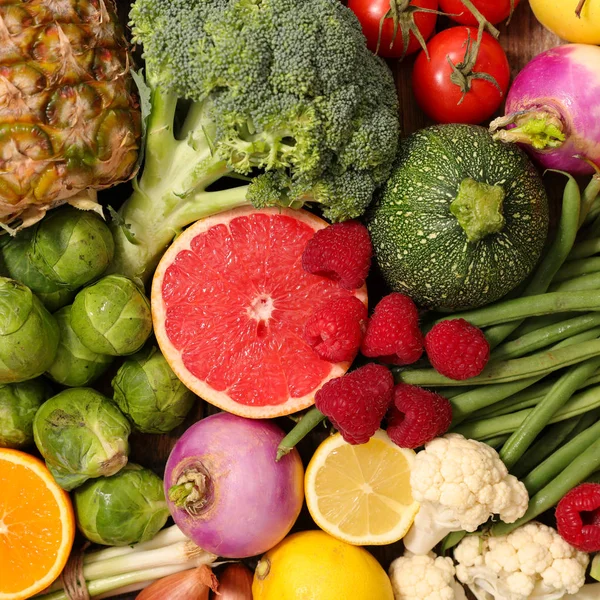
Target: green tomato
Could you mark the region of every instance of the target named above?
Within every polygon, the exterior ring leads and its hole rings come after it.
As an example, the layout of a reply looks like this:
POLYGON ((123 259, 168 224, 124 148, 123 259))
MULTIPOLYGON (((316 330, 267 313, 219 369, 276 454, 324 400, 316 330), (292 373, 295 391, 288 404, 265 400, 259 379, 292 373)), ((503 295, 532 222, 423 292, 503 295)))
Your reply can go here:
POLYGON ((128 437, 131 431, 129 422, 114 403, 95 390, 88 388, 75 388, 65 390, 46 401, 35 415, 33 429, 35 444, 45 460, 48 467, 59 485, 67 490, 73 489, 88 479, 115 474, 127 464, 129 450, 128 437))
POLYGON ((149 301, 132 280, 119 275, 109 275, 80 291, 73 302, 71 314, 71 326, 79 338, 88 348, 96 353, 117 356, 133 354, 142 347, 152 332, 152 318, 149 301))
POLYGON ((153 346, 136 353, 122 364, 112 382, 115 402, 140 432, 160 434, 169 432, 183 422, 194 402, 195 396, 176 376, 159 350, 153 346))
POLYGON ((95 213, 74 208, 70 206, 64 206, 51 212, 39 224, 33 233, 32 242, 31 259, 37 269, 46 277, 60 286, 73 290, 82 286, 102 275, 112 260, 114 253, 114 241, 110 230, 103 220, 95 213))
POLYGON ((91 383, 104 373, 113 361, 113 357, 96 353, 85 346, 79 339, 71 327, 71 306, 66 306, 54 314, 60 330, 60 341, 55 359, 47 371, 47 375, 56 382, 69 387, 78 387, 85 386, 91 383))
POLYGON ((57 351, 59 340, 59 329, 55 319, 28 287, 12 279, 0 277, 0 383, 13 383, 32 379, 44 373, 53 362, 57 351))
POLYGON ((87 539, 95 543, 112 546, 124 546, 151 540, 165 524, 170 515, 164 495, 162 479, 149 470, 134 464, 129 464, 116 474, 110 477, 104 477, 89 481, 74 492, 73 496, 78 528, 87 539))
POLYGON ((47 381, 41 378, 33 380, 0 386, 0 447, 19 449, 24 448, 33 444, 33 423, 36 412, 42 404, 51 394, 51 389, 47 381))

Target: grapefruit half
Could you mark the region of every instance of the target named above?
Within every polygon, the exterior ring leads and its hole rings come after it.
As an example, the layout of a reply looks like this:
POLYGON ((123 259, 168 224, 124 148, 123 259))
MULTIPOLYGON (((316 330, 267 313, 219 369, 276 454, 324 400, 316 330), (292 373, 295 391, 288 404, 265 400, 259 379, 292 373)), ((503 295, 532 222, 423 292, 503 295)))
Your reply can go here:
POLYGON ((327 226, 326 222, 306 211, 276 208, 259 210, 249 207, 242 207, 198 221, 178 237, 162 258, 153 280, 151 301, 155 334, 161 350, 175 373, 186 386, 209 403, 234 414, 251 418, 268 418, 291 414, 313 404, 315 394, 328 380, 343 375, 350 366, 349 362, 333 363, 321 360, 305 341, 303 335, 304 325, 311 313, 333 299, 354 295, 367 304, 366 286, 354 291, 346 290, 330 279, 305 272, 302 267, 302 254, 306 244, 316 231, 327 226))

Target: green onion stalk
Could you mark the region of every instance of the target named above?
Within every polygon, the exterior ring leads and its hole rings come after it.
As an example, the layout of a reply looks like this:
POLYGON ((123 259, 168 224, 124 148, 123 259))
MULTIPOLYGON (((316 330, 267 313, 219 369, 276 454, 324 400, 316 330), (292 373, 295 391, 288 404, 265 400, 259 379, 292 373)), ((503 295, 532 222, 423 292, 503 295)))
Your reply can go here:
MULTIPOLYGON (((90 597, 96 598, 109 597, 142 589, 154 581, 173 574, 205 565, 213 565, 217 556, 204 551, 183 535, 177 526, 173 526, 158 533, 152 540, 130 546, 106 548, 102 550, 84 553, 83 562, 83 574, 90 597)), ((35 597, 41 600, 68 600, 68 596, 60 579, 35 597)))

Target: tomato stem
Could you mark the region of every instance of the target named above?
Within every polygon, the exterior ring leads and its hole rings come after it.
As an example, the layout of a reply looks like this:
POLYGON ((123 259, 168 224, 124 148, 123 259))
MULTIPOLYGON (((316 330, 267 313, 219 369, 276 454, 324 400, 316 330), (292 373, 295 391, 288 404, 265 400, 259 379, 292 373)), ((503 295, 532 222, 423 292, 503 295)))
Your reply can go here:
POLYGON ((461 62, 455 65, 448 55, 447 60, 452 69, 450 80, 462 90, 462 96, 457 105, 461 105, 471 88, 473 79, 481 79, 487 81, 492 84, 498 89, 501 96, 503 95, 502 89, 496 79, 488 73, 473 71, 478 56, 483 34, 483 27, 479 28, 477 40, 473 43, 469 30, 467 33, 467 39, 465 43, 465 53, 461 62))
POLYGON ((581 13, 585 5, 587 0, 580 0, 576 8, 575 13, 578 18, 581 18, 581 13))
POLYGON ((377 44, 375 53, 378 54, 380 49, 384 24, 387 19, 392 19, 393 23, 393 34, 388 48, 392 48, 396 40, 399 28, 403 46, 402 59, 406 56, 410 39, 411 32, 415 37, 429 60, 429 55, 425 39, 415 22, 415 13, 424 13, 440 15, 445 15, 445 13, 435 10, 410 5, 410 0, 390 0, 389 4, 390 8, 380 20, 379 27, 377 44))
POLYGON ((510 22, 514 13, 516 7, 515 2, 515 0, 510 0, 510 12, 506 23, 507 25, 511 23, 510 22))
MULTIPOLYGON (((470 0, 461 0, 462 4, 468 9, 477 20, 480 28, 487 29, 490 34, 497 39, 500 34, 499 30, 490 23, 476 7, 470 0)), ((511 9, 514 9, 514 0, 511 0, 511 9)))

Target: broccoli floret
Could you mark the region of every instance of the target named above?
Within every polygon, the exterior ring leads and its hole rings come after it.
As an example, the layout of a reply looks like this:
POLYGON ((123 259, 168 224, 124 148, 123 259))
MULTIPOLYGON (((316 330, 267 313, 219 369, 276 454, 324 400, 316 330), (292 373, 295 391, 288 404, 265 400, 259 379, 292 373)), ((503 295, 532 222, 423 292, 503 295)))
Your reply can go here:
POLYGON ((358 217, 364 212, 376 188, 388 178, 397 147, 399 131, 398 104, 393 78, 385 63, 368 51, 357 18, 337 0, 135 0, 130 14, 134 42, 142 46, 152 110, 147 123, 144 169, 131 199, 121 209, 121 221, 129 225, 127 237, 117 229, 117 271, 142 279, 149 275, 162 251, 178 231, 196 219, 250 202, 257 207, 280 205, 298 208, 307 203, 318 203, 325 217, 337 221, 358 217), (225 175, 247 180, 244 185, 219 191, 206 190, 225 175), (174 126, 182 108, 188 108, 180 127, 174 126))

